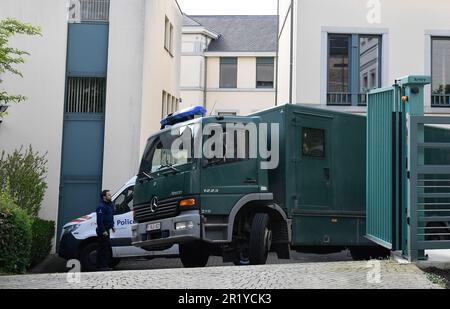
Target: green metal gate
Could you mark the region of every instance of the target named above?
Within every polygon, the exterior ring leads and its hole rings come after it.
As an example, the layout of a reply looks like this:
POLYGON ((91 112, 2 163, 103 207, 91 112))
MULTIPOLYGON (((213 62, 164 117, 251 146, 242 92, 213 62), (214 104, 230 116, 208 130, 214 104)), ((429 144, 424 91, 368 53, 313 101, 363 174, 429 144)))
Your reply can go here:
POLYGON ((400 173, 402 146, 401 140, 403 125, 402 105, 400 103, 400 87, 396 85, 392 87, 372 91, 369 95, 368 100, 367 158, 367 225, 366 229, 367 237, 376 243, 389 249, 397 250, 400 240, 400 234, 398 230, 399 215, 401 207, 401 195, 402 191, 400 173))
POLYGON ((411 261, 426 258, 423 250, 440 249, 450 249, 450 129, 436 126, 450 126, 450 117, 431 117, 411 116, 410 120, 409 137, 410 151, 409 155, 410 159, 409 198, 407 240, 407 245, 404 249, 404 255, 411 261))

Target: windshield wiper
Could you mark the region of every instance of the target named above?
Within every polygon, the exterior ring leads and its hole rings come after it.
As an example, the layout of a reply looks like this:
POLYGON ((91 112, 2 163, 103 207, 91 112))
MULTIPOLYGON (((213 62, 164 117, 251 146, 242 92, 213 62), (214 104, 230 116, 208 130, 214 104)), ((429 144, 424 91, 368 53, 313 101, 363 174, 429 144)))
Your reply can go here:
POLYGON ((144 176, 150 180, 150 181, 153 180, 154 180, 154 178, 145 172, 141 172, 138 176, 144 176))
POLYGON ((161 170, 165 168, 168 168, 175 172, 182 172, 173 166, 174 165, 168 164, 163 164, 165 165, 161 165, 161 167, 157 170, 161 170))

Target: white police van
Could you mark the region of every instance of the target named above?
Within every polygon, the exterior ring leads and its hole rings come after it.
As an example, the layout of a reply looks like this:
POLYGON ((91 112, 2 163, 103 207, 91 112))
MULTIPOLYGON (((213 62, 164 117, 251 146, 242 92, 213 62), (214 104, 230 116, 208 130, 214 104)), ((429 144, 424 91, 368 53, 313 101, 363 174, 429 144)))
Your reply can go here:
MULTIPOLYGON (((153 251, 149 252, 131 245, 131 240, 132 234, 131 227, 134 223, 133 216, 133 194, 136 177, 133 177, 129 182, 113 195, 112 199, 114 206, 114 211, 115 233, 111 232, 111 238, 113 259, 111 267, 117 266, 121 258, 137 258, 174 257, 178 257, 178 245, 175 245, 170 248, 160 248, 164 251, 153 251)), ((74 220, 64 226, 60 241, 58 252, 59 256, 67 260, 76 259, 80 260, 83 271, 94 271, 96 268, 96 253, 98 245, 96 231, 96 212, 74 220)))

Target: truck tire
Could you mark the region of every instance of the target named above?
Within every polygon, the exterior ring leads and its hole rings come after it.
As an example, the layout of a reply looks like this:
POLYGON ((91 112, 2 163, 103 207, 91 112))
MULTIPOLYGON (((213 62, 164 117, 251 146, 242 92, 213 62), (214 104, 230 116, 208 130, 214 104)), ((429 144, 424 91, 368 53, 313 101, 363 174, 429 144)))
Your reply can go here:
POLYGON ((361 261, 375 259, 386 259, 390 257, 390 250, 380 246, 370 246, 368 247, 354 247, 350 249, 351 257, 352 255, 353 260, 357 261, 361 261))
POLYGON ((179 245, 179 250, 180 258, 182 263, 185 268, 201 268, 206 266, 208 262, 209 258, 209 253, 205 245, 200 242, 191 243, 187 244, 179 245))
POLYGON ((251 265, 262 265, 266 264, 268 255, 270 249, 272 238, 272 233, 270 229, 269 222, 269 216, 264 213, 259 213, 254 216, 251 227, 249 246, 249 260, 251 265))

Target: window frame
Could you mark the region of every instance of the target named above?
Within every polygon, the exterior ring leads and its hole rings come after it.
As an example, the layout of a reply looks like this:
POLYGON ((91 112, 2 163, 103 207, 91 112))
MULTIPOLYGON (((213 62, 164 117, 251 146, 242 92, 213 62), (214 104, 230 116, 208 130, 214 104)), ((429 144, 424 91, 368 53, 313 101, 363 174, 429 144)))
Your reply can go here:
POLYGON ((275 87, 275 58, 273 57, 256 57, 256 83, 255 88, 258 89, 274 89, 275 87), (258 66, 262 66, 260 65, 264 66, 271 65, 272 67, 272 85, 270 86, 259 86, 258 83, 258 66), (262 60, 262 59, 266 60, 270 59, 271 61, 271 63, 259 63, 257 62, 262 60))
POLYGON ((326 134, 327 134, 325 129, 321 128, 303 127, 302 126, 301 135, 301 150, 302 158, 314 159, 321 160, 325 160, 327 157, 327 153, 326 138, 327 138, 326 134), (322 155, 318 156, 319 155, 313 155, 306 153, 305 152, 305 130, 312 131, 320 131, 322 134, 323 148, 322 155))
POLYGON ((366 106, 367 104, 365 97, 361 91, 360 68, 361 61, 360 46, 360 38, 375 38, 379 40, 378 47, 378 53, 379 57, 377 69, 378 71, 377 77, 378 77, 378 88, 382 88, 383 66, 383 41, 384 37, 383 34, 359 33, 345 33, 327 32, 326 77, 326 104, 329 106, 366 106), (349 37, 349 44, 348 48, 349 52, 348 56, 349 62, 348 74, 349 92, 329 92, 330 78, 330 56, 331 48, 330 39, 333 37, 340 37, 349 37), (342 94, 348 98, 344 103, 331 103, 329 97, 332 94, 342 94))
MULTIPOLYGON (((433 56, 434 54, 434 42, 437 41, 446 41, 450 42, 450 36, 437 36, 433 35, 431 36, 430 57, 430 73, 432 81, 431 84, 430 96, 431 98, 431 107, 434 108, 450 108, 450 104, 447 104, 446 103, 447 98, 445 97, 448 96, 449 98, 449 103, 450 103, 450 91, 449 93, 445 93, 445 88, 444 90, 444 94, 436 94, 435 95, 433 85, 434 87, 434 61, 435 57, 433 56), (436 103, 435 96, 442 96, 443 98, 444 103, 442 104, 436 103)), ((442 99, 438 101, 442 102, 442 99)))
MULTIPOLYGON (((114 216, 118 216, 123 215, 129 212, 133 211, 133 207, 129 208, 129 211, 125 211, 121 210, 119 212, 116 204, 116 200, 126 192, 128 193, 126 197, 127 199, 130 195, 129 194, 130 189, 132 191, 131 196, 132 194, 132 200, 134 200, 134 185, 133 185, 126 188, 120 192, 120 193, 114 201, 113 204, 114 205, 113 214, 114 216)), ((127 205, 127 207, 129 203, 128 201, 127 205)))
POLYGON ((220 57, 219 70, 219 88, 222 89, 237 89, 238 87, 238 65, 239 61, 238 57, 220 57), (222 76, 223 70, 223 65, 235 65, 235 72, 236 72, 235 76, 235 80, 233 86, 228 87, 224 86, 223 81, 223 74, 222 76), (232 60, 236 62, 234 63, 224 63, 227 61, 231 61, 232 60))

